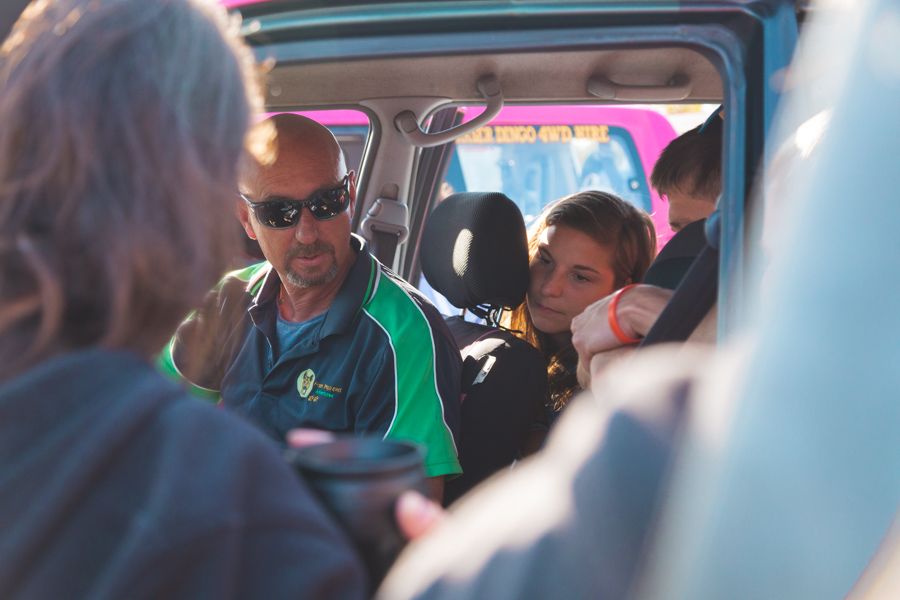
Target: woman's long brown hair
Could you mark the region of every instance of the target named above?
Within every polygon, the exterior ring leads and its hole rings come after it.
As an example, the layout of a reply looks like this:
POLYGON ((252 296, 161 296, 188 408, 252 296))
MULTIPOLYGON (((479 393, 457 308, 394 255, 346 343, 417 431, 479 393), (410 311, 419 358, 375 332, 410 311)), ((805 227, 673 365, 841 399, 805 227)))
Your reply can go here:
POLYGON ((63 0, 30 4, 0 50, 0 379, 52 355, 89 346, 127 349, 148 357, 159 350, 182 318, 200 301, 222 272, 235 243, 232 213, 238 166, 253 114, 261 106, 251 54, 237 39, 220 7, 197 0, 63 0))
MULTIPOLYGON (((597 191, 583 191, 551 203, 536 220, 529 232, 529 259, 534 261, 542 232, 552 225, 562 225, 584 233, 601 245, 614 249, 612 267, 615 277, 615 289, 630 283, 640 281, 656 254, 656 235, 652 221, 646 213, 613 194, 597 191)), ((578 389, 574 365, 578 356, 570 343, 559 349, 549 337, 536 329, 524 302, 505 317, 504 325, 528 342, 542 351, 548 361, 549 406, 558 411, 564 407, 578 389)))

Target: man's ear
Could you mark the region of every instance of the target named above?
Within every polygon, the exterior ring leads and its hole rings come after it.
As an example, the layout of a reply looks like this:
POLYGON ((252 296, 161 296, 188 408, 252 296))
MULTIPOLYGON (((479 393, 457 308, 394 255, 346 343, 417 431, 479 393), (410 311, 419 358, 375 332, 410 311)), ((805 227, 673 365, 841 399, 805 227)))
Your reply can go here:
POLYGON ((349 180, 350 188, 350 201, 349 212, 352 216, 354 214, 356 202, 356 173, 352 170, 348 170, 347 175, 349 180))
POLYGON ((245 232, 250 239, 256 240, 257 238, 256 234, 252 226, 250 210, 245 201, 242 198, 236 205, 236 215, 242 226, 245 232))

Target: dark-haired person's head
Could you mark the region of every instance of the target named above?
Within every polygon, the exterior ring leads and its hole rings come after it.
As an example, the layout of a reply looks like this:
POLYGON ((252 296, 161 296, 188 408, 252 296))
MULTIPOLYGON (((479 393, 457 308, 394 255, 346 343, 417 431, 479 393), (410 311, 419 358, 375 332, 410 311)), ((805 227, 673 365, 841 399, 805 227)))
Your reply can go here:
POLYGON ((252 116, 260 105, 250 52, 231 35, 224 11, 214 3, 197 0, 62 0, 30 4, 0 50, 0 239, 0 356, 1 374, 9 375, 54 354, 92 346, 126 349, 147 357, 158 351, 187 312, 196 305, 221 274, 237 240, 231 216, 239 162, 244 154, 252 116))
POLYGON ((705 123, 677 137, 664 149, 655 165, 651 175, 651 183, 658 193, 667 199, 669 210, 668 220, 673 231, 679 231, 690 223, 707 217, 714 211, 721 187, 722 119, 715 115, 705 123))

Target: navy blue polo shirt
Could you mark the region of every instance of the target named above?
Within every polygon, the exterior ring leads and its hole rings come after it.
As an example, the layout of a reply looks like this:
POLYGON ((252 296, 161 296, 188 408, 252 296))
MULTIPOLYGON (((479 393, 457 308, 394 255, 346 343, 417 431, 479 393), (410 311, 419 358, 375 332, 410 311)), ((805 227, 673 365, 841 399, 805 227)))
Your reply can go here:
POLYGON ((367 433, 419 443, 426 451, 426 473, 431 476, 461 473, 454 441, 459 419, 461 357, 439 312, 416 290, 385 267, 368 252, 362 239, 354 235, 350 241, 357 256, 337 295, 323 318, 289 348, 278 348, 276 301, 282 282, 267 261, 227 275, 207 299, 203 307, 184 322, 160 359, 162 369, 190 381, 192 386, 254 422, 280 443, 289 430, 300 426, 340 432, 367 433))

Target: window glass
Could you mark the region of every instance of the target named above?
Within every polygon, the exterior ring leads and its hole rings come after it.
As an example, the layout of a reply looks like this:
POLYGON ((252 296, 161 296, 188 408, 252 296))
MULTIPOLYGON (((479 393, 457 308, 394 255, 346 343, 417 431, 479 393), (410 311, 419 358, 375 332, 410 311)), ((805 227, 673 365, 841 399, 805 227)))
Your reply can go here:
POLYGON ((520 207, 527 223, 535 219, 549 202, 578 191, 592 189, 612 192, 650 213, 651 207, 650 193, 634 140, 625 128, 600 124, 546 124, 533 123, 518 125, 489 125, 478 129, 458 139, 448 170, 446 191, 502 191, 520 207))
MULTIPOLYGON (((514 201, 520 209, 527 225, 533 224, 547 204, 581 190, 597 190, 611 192, 654 216, 657 227, 667 227, 665 207, 649 186, 649 172, 663 147, 677 135, 666 114, 656 107, 534 105, 504 107, 492 122, 457 139, 450 157, 438 200, 452 193, 465 191, 502 192, 514 201)), ((457 312, 440 294, 434 292, 423 278, 417 284, 441 310, 449 314, 457 312)), ((477 107, 462 107, 466 121, 481 111, 477 107)))

